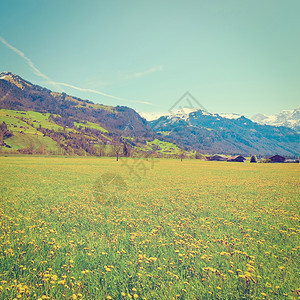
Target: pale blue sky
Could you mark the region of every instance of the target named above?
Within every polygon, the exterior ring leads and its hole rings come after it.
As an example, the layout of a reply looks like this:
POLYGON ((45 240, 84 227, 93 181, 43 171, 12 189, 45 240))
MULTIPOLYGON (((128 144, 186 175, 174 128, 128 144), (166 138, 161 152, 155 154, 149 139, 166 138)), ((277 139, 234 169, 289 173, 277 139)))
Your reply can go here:
POLYGON ((0 43, 0 71, 11 71, 34 83, 99 103, 114 105, 127 105, 139 111, 149 112, 153 111, 165 112, 179 99, 184 92, 188 91, 208 110, 214 113, 233 112, 251 116, 258 112, 273 114, 285 109, 295 109, 300 103, 300 0, 239 0, 191 1, 173 0, 147 1, 141 0, 124 1, 54 0, 48 1, 36 0, 0 1, 0 35, 2 39, 0 43), (60 84, 50 84, 51 81, 71 85, 82 89, 76 89, 60 84), (153 105, 142 103, 147 101, 153 105), (100 93, 113 96, 109 97, 100 93))

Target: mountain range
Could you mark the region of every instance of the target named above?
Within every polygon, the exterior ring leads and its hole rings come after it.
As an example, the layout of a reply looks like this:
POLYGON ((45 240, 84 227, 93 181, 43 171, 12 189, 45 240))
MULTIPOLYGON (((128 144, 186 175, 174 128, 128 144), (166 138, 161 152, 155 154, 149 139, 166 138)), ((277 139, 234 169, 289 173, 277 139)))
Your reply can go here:
POLYGON ((281 127, 258 124, 245 117, 234 114, 226 115, 214 114, 201 110, 197 110, 184 115, 182 113, 178 115, 174 114, 160 117, 156 120, 150 121, 149 124, 156 133, 163 135, 165 139, 174 142, 183 147, 200 149, 204 152, 214 153, 235 154, 239 154, 248 155, 252 153, 263 155, 268 155, 276 153, 283 155, 299 155, 300 151, 299 134, 291 128, 280 126, 281 127))
POLYGON ((33 84, 10 72, 2 72, 0 75, 0 109, 8 109, 24 111, 34 111, 44 113, 50 113, 55 115, 59 115, 59 119, 56 120, 60 125, 71 126, 71 128, 74 121, 88 121, 98 123, 108 130, 119 135, 126 130, 126 135, 135 136, 147 135, 147 131, 151 131, 145 119, 141 118, 137 112, 129 107, 121 106, 116 107, 98 104, 62 93, 58 93, 33 84))
POLYGON ((291 128, 298 132, 300 132, 300 107, 297 108, 293 110, 285 110, 276 115, 272 115, 258 114, 254 115, 251 119, 256 122, 260 124, 263 124, 275 126, 283 126, 291 128))
MULTIPOLYGON (((135 151, 154 152, 160 151, 174 155, 181 148, 192 153, 196 151, 207 153, 239 154, 248 155, 255 154, 266 155, 279 154, 289 156, 296 156, 300 154, 299 135, 296 131, 299 123, 299 109, 292 114, 294 122, 283 121, 282 115, 276 119, 286 123, 273 123, 277 126, 266 125, 257 123, 267 123, 267 117, 256 116, 251 120, 243 116, 232 114, 213 114, 201 109, 192 109, 183 113, 178 111, 169 115, 165 115, 148 122, 134 110, 125 106, 116 107, 98 104, 62 93, 54 92, 48 89, 33 84, 10 72, 1 72, 0 77, 0 118, 0 123, 4 121, 9 123, 7 128, 14 131, 15 136, 32 138, 30 131, 32 129, 38 137, 39 133, 52 140, 67 153, 83 153, 93 155, 97 152, 94 147, 103 144, 111 144, 115 141, 127 141, 135 151), (31 116, 29 112, 35 112, 39 114, 39 120, 29 120, 26 116, 31 116), (22 128, 32 126, 24 133, 22 128), (17 124, 25 121, 28 126, 17 124), (21 112, 17 115, 13 111, 21 112), (286 126, 293 125, 293 129, 286 126), (20 116, 22 112, 27 115, 20 116)), ((2 144, 9 145, 15 137, 7 136, 2 144)), ((23 148, 19 145, 14 145, 14 149, 23 148)))

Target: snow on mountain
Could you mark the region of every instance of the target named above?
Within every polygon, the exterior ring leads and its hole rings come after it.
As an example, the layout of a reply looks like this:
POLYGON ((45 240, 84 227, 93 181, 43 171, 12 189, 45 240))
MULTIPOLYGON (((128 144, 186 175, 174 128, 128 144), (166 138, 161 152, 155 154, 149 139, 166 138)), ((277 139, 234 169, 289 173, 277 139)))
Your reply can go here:
POLYGON ((171 118, 176 117, 174 118, 186 119, 188 118, 190 113, 197 111, 199 110, 197 109, 187 107, 183 107, 179 109, 171 112, 166 113, 160 112, 139 112, 140 115, 148 121, 152 121, 164 116, 171 118))
POLYGON ((241 117, 242 117, 242 115, 234 113, 219 113, 219 116, 223 117, 221 118, 232 119, 237 119, 241 117))
MULTIPOLYGON (((180 119, 186 121, 194 115, 192 114, 198 112, 204 116, 219 117, 227 119, 236 120, 242 117, 242 115, 235 113, 225 113, 213 114, 206 111, 187 107, 183 107, 171 112, 166 113, 160 112, 152 112, 150 113, 140 112, 140 115, 148 121, 152 121, 158 119, 163 116, 167 117, 168 119, 172 119, 176 120, 180 119)), ((266 125, 279 126, 283 126, 288 127, 300 132, 300 107, 293 110, 285 110, 276 115, 267 115, 259 113, 253 116, 251 120, 259 124, 266 125)))
POLYGON ((191 113, 198 111, 200 109, 191 108, 187 107, 183 107, 179 109, 166 115, 170 118, 173 118, 182 119, 186 121, 189 117, 191 113))
POLYGON ((24 86, 31 86, 33 85, 29 82, 21 78, 21 77, 10 72, 5 71, 0 73, 0 80, 5 80, 10 82, 14 84, 19 87, 19 88, 24 89, 24 86))
POLYGON ((297 108, 293 110, 284 110, 279 113, 280 114, 273 115, 257 114, 252 117, 252 121, 262 124, 276 126, 283 126, 291 128, 299 132, 300 130, 300 107, 297 108))
POLYGON ((140 115, 142 117, 148 121, 152 121, 157 119, 161 117, 162 116, 168 115, 166 113, 160 112, 138 112, 140 115))
POLYGON ((149 122, 150 127, 157 133, 164 132, 168 132, 167 138, 175 141, 180 145, 187 147, 193 147, 209 153, 215 153, 238 154, 249 155, 252 153, 259 153, 265 155, 271 155, 275 154, 286 155, 300 155, 299 135, 294 130, 284 127, 267 126, 258 124, 243 116, 236 114, 213 114, 203 110, 197 110, 188 114, 179 112, 163 116, 158 119, 149 122))
POLYGON ((168 113, 158 112, 149 112, 151 113, 143 112, 139 112, 140 115, 148 121, 152 121, 158 119, 163 116, 164 116, 170 119, 172 118, 186 120, 191 116, 191 114, 200 111, 203 116, 220 117, 228 119, 237 119, 241 117, 242 117, 242 115, 234 113, 223 113, 215 114, 208 112, 204 110, 187 107, 183 107, 179 109, 168 113))
POLYGON ((10 72, 4 71, 0 73, 0 79, 4 79, 11 78, 18 81, 24 80, 20 77, 19 76, 12 73, 10 72))

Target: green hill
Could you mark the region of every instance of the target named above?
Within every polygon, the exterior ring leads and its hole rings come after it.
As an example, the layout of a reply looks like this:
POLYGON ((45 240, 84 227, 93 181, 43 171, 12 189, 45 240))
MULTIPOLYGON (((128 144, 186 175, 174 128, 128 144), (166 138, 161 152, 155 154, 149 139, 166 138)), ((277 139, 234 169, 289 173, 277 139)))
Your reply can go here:
MULTIPOLYGON (((4 109, 0 109, 0 124, 5 123, 7 130, 13 134, 3 139, 3 143, 0 146, 0 152, 5 153, 50 154, 90 155, 104 155, 109 156, 114 155, 113 145, 119 137, 96 123, 82 120, 81 122, 71 121, 68 127, 57 124, 60 120, 61 116, 57 114, 43 113, 32 111, 21 111, 4 109)), ((121 144, 126 143, 131 150, 133 156, 143 153, 152 154, 156 153, 162 156, 179 155, 180 150, 175 144, 155 139, 151 141, 141 142, 132 137, 121 136, 121 144)))
POLYGON ((171 140, 165 141, 163 135, 157 136, 149 126, 146 120, 131 108, 123 106, 114 107, 98 104, 62 93, 54 92, 42 87, 33 84, 10 72, 2 72, 0 78, 0 125, 2 124, 0 132, 0 153, 50 154, 78 155, 83 156, 90 155, 113 156, 119 147, 119 154, 123 154, 123 149, 127 148, 131 156, 142 155, 178 156, 181 151, 171 140))
POLYGON ((63 129, 62 127, 54 123, 49 121, 49 114, 42 114, 37 112, 29 111, 25 112, 21 111, 15 111, 3 109, 4 110, 0 110, 0 123, 6 122, 7 129, 13 133, 13 135, 5 140, 5 144, 9 146, 0 146, 0 150, 4 151, 5 150, 9 152, 22 149, 29 148, 35 151, 41 150, 43 143, 45 151, 50 152, 54 152, 59 150, 57 143, 50 138, 46 136, 37 129, 41 127, 50 129, 55 130, 63 129))

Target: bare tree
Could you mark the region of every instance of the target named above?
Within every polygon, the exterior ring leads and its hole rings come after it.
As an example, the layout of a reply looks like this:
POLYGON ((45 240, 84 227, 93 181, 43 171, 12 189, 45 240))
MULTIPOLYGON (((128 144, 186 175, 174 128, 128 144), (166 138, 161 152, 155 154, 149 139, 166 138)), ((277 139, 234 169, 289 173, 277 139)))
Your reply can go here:
POLYGON ((123 154, 126 158, 127 157, 129 153, 126 141, 125 141, 123 145, 123 154))
POLYGON ((123 148, 121 143, 116 141, 112 143, 113 151, 116 155, 116 161, 118 161, 119 157, 119 153, 121 152, 122 148, 123 148))
POLYGON ((45 149, 43 141, 41 144, 41 154, 45 154, 45 149))
POLYGON ((183 158, 185 158, 185 151, 182 149, 181 148, 179 156, 182 163, 183 158))
POLYGON ((4 142, 4 134, 0 129, 0 144, 1 146, 4 142))
POLYGON ((104 154, 105 150, 104 152, 105 148, 105 145, 100 143, 98 144, 99 146, 99 154, 100 158, 102 156, 104 156, 105 152, 104 154))

